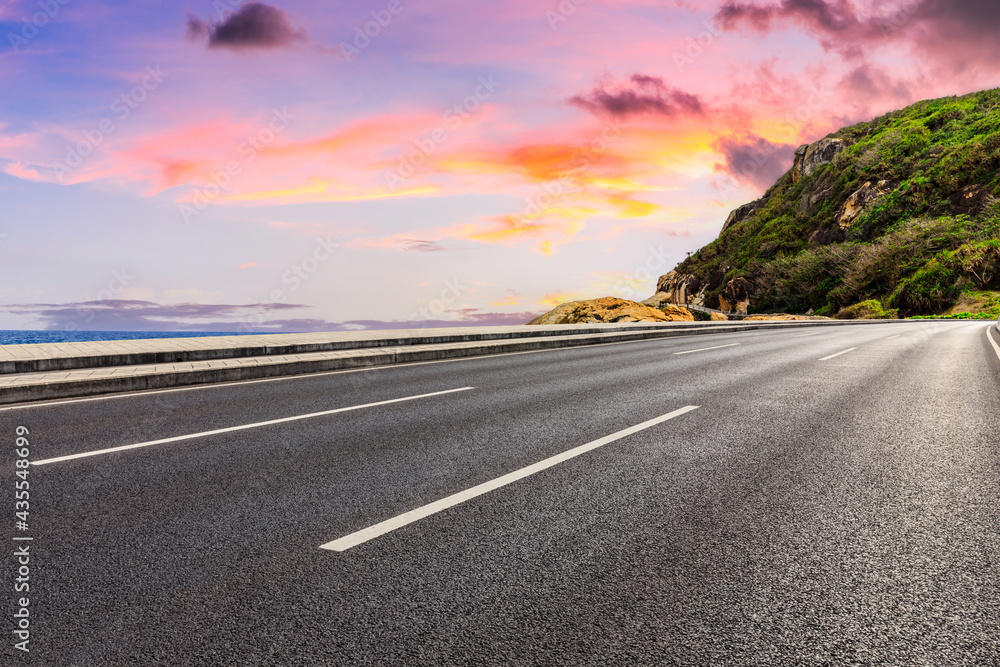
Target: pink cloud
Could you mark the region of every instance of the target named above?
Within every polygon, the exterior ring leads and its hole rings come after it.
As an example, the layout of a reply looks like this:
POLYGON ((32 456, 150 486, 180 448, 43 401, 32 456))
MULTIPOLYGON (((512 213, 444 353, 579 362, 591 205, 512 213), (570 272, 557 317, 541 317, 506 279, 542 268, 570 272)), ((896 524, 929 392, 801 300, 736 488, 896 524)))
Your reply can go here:
POLYGON ((2 171, 7 174, 23 180, 36 181, 46 181, 47 179, 40 174, 37 170, 24 166, 17 162, 13 162, 3 166, 2 171))

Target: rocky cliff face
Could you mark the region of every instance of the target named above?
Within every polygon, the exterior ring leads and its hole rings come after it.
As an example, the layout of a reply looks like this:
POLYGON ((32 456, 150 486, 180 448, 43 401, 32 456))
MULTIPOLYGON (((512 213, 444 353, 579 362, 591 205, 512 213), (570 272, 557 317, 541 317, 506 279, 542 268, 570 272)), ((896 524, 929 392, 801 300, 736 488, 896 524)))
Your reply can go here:
POLYGON ((655 294, 641 303, 658 309, 664 304, 697 305, 703 305, 703 295, 708 286, 696 277, 689 274, 679 274, 675 271, 659 278, 655 294))
POLYGON ((841 139, 827 137, 813 144, 800 146, 796 151, 794 163, 790 173, 792 182, 797 184, 805 177, 812 177, 819 167, 832 162, 838 154, 846 148, 845 142, 841 139))
MULTIPOLYGON (((705 304, 705 295, 708 290, 718 288, 725 274, 717 271, 710 281, 704 283, 693 274, 683 274, 673 271, 659 278, 656 294, 641 303, 654 308, 661 308, 670 304, 708 307, 705 304)), ((719 298, 719 310, 737 314, 747 314, 751 289, 747 281, 741 278, 728 283, 719 298)))
POLYGON ((595 323, 655 322, 695 321, 693 315, 686 309, 674 306, 666 306, 664 311, 632 301, 611 297, 597 299, 571 302, 562 304, 551 311, 529 322, 529 325, 595 323))
POLYGON ((720 309, 727 312, 745 315, 748 311, 752 290, 752 286, 748 281, 743 278, 736 278, 728 283, 719 298, 720 304, 720 309))
POLYGON ((872 205, 882 199, 895 188, 888 180, 881 180, 875 183, 868 181, 858 190, 851 194, 844 206, 837 221, 840 228, 846 232, 872 205))
MULTIPOLYGON (((832 162, 846 147, 845 141, 838 139, 827 138, 813 144, 802 145, 797 149, 793 166, 789 173, 792 182, 797 183, 806 177, 810 177, 821 167, 832 162)), ((721 230, 720 234, 724 233, 738 224, 750 219, 768 204, 770 192, 764 197, 740 206, 731 211, 721 230)), ((812 207, 831 193, 829 191, 814 194, 810 203, 812 207)))
POLYGON ((745 221, 766 204, 766 199, 762 198, 743 205, 733 210, 729 215, 723 226, 722 233, 737 224, 745 221))

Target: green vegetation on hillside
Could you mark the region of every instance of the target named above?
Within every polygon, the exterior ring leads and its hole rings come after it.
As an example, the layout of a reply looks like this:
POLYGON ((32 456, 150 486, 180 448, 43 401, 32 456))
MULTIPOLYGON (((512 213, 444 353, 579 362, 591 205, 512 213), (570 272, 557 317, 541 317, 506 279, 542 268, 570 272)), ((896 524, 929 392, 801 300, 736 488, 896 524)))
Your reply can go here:
POLYGON ((925 101, 865 123, 845 128, 829 136, 844 141, 845 149, 796 183, 790 170, 766 193, 764 204, 755 214, 737 223, 677 267, 679 274, 690 274, 715 288, 706 292, 706 304, 716 305, 723 285, 741 275, 754 286, 751 312, 806 312, 847 317, 888 317, 895 310, 902 316, 945 314, 964 302, 975 312, 992 312, 1000 300, 1000 205, 996 198, 1000 189, 1000 89, 960 97, 925 101), (844 215, 853 207, 856 216, 844 215))

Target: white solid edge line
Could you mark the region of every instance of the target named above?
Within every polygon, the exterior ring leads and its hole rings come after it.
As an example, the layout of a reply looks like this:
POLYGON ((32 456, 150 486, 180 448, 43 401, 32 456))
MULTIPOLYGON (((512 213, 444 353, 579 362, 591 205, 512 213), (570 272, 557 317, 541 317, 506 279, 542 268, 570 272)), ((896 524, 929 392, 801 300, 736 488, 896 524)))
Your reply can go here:
POLYGON ((693 353, 713 350, 725 348, 742 345, 739 343, 733 343, 735 344, 724 345, 706 348, 678 352, 672 353, 676 355, 681 355, 693 353))
POLYGON ((633 434, 695 410, 700 406, 687 406, 670 413, 604 437, 554 456, 529 466, 418 508, 320 546, 321 549, 342 552, 407 525, 492 491, 633 434))
POLYGON ((820 331, 822 332, 818 332, 806 334, 795 336, 793 337, 805 337, 819 335, 825 333, 829 333, 826 331, 820 331))
POLYGON ((995 325, 991 324, 986 330, 986 335, 999 359, 1000 357, 1000 347, 990 334, 995 325))
POLYGON ((852 348, 848 349, 826 357, 819 360, 824 361, 832 359, 848 353, 857 349, 856 346, 852 348))
POLYGON ((146 447, 255 428, 301 420, 373 407, 438 396, 471 390, 475 387, 461 388, 359 405, 319 412, 226 428, 122 446, 40 460, 31 462, 36 466, 89 457, 133 449, 146 447))

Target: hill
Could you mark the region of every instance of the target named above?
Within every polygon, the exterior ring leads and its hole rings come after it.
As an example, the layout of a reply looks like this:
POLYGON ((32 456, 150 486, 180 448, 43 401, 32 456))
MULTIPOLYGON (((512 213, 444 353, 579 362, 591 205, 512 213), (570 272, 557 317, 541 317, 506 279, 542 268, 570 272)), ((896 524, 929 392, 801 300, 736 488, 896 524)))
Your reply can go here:
POLYGON ((927 315, 961 311, 1000 314, 1000 99, 1000 88, 963 96, 924 101, 867 122, 846 127, 813 144, 798 148, 793 166, 762 197, 731 212, 718 239, 699 250, 661 279, 657 290, 672 295, 675 303, 716 307, 734 292, 747 297, 750 312, 807 313, 844 317, 877 317, 927 315))

